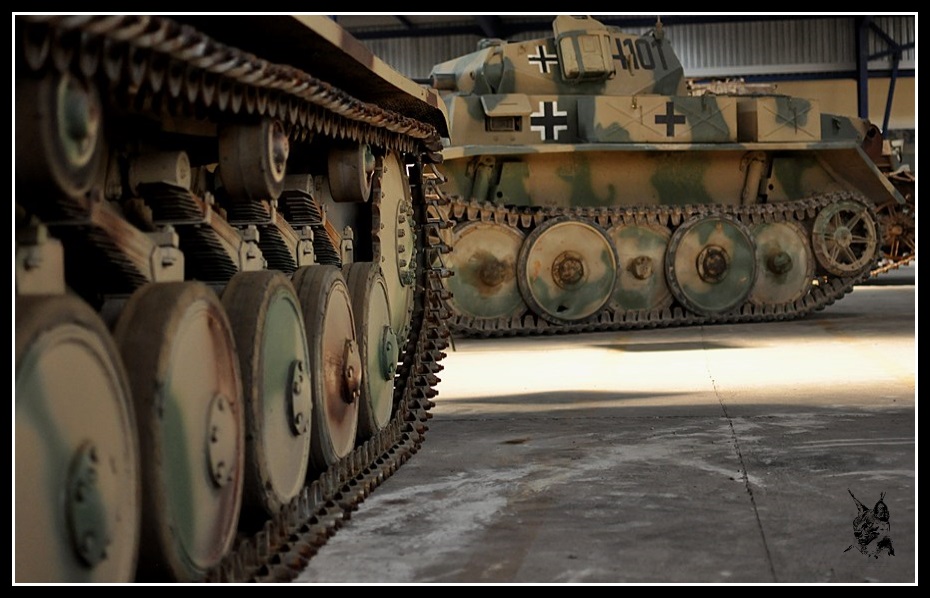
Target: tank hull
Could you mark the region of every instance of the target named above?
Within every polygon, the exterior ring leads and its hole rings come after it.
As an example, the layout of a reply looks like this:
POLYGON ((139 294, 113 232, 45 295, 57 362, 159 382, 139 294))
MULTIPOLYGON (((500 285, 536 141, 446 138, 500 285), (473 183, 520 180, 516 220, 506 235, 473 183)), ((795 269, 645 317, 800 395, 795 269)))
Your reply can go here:
POLYGON ((494 335, 795 318, 829 305, 879 268, 884 246, 880 206, 905 206, 905 199, 880 165, 881 133, 862 119, 822 113, 816 101, 749 89, 697 94, 687 92, 681 66, 661 26, 642 36, 629 35, 586 17, 562 17, 553 22, 553 37, 519 42, 488 41, 475 53, 433 67, 433 84, 442 93, 449 111, 451 143, 444 148, 442 193, 450 201, 445 215, 456 225, 445 237, 454 250, 448 264, 459 276, 448 280, 455 329, 465 334, 494 335), (610 267, 603 271, 604 256, 613 256, 610 267))

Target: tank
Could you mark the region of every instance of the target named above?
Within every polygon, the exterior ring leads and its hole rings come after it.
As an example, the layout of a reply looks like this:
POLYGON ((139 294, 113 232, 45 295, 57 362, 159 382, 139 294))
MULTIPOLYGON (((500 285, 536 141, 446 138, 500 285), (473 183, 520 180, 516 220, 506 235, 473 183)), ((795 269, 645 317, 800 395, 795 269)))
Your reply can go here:
MULTIPOLYGON (((881 257, 871 273, 874 277, 911 264, 916 260, 916 176, 909 162, 905 160, 905 138, 882 139, 880 149, 876 141, 865 146, 869 156, 904 199, 904 204, 897 197, 888 199, 875 207, 882 229, 881 257)), ((741 78, 697 82, 691 79, 687 83, 688 95, 700 95, 706 93, 721 95, 774 95, 777 88, 776 84, 748 83, 741 78)))
POLYGON ((448 107, 451 143, 443 148, 442 214, 453 225, 443 236, 453 250, 443 263, 455 274, 445 281, 450 292, 451 329, 463 335, 493 336, 789 319, 803 316, 839 300, 878 267, 885 245, 882 211, 905 209, 905 199, 877 164, 884 144, 880 130, 863 119, 823 113, 816 100, 781 95, 759 87, 689 92, 682 66, 660 22, 645 35, 631 35, 584 16, 557 16, 551 37, 515 42, 482 39, 476 52, 434 66, 430 80, 448 107))
POLYGON ((291 580, 359 503, 417 451, 423 441, 449 336, 442 268, 436 266, 443 220, 426 214, 441 209, 434 170, 447 129, 446 110, 436 93, 395 73, 325 16, 71 16, 37 15, 14 17, 15 111, 14 261, 15 291, 14 583, 225 582, 291 580))

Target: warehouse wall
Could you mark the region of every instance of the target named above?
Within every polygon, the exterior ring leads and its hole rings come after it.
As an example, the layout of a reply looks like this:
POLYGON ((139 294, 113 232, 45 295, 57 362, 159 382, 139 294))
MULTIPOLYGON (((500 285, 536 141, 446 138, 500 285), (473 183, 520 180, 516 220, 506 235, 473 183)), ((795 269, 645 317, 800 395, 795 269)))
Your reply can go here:
MULTIPOLYGON (((856 70, 856 25, 853 17, 832 17, 823 19, 803 20, 790 19, 733 23, 664 25, 665 34, 673 45, 689 77, 719 77, 824 73, 856 70)), ((377 55, 403 73, 413 78, 426 78, 434 64, 474 51, 480 38, 473 35, 452 35, 441 37, 412 37, 364 40, 377 55)), ((916 44, 916 20, 913 15, 874 17, 874 23, 899 45, 916 44)), ((886 51, 890 46, 877 34, 871 31, 867 37, 867 51, 871 56, 886 51)), ((916 49, 910 48, 903 51, 899 68, 913 70, 916 66, 916 49)), ((523 33, 509 40, 514 41, 552 36, 552 29, 542 29, 537 32, 523 33)), ((870 70, 890 69, 892 63, 889 55, 869 62, 870 70)), ((645 33, 649 28, 624 29, 631 33, 645 33)))
MULTIPOLYGON (((831 17, 822 19, 802 20, 788 19, 733 23, 664 25, 665 33, 675 48, 684 67, 686 77, 699 79, 716 78, 751 77, 754 81, 769 79, 776 85, 777 92, 820 100, 822 111, 853 115, 858 115, 856 80, 856 25, 854 17, 831 17)), ((442 37, 417 37, 369 40, 363 42, 390 65, 413 79, 426 81, 434 64, 475 51, 480 37, 469 35, 454 35, 442 37)), ((916 128, 916 81, 914 76, 896 78, 889 130, 916 128)), ((899 45, 916 44, 916 18, 912 15, 874 16, 874 23, 899 45)), ((883 124, 890 78, 873 76, 869 79, 869 118, 879 126, 883 124)), ((872 31, 866 36, 869 55, 874 55, 889 49, 888 43, 879 35, 872 31)), ((885 56, 869 62, 869 70, 887 75, 892 66, 891 57, 885 56)), ((902 52, 899 69, 916 71, 916 50, 912 48, 902 52)), ((516 35, 512 41, 552 36, 550 29, 516 35)), ((643 33, 652 28, 624 29, 633 33, 643 33)))
MULTIPOLYGON (((782 81, 777 83, 776 92, 789 95, 817 99, 823 112, 848 115, 858 115, 856 80, 850 79, 838 80, 782 81)), ((896 79, 888 130, 916 129, 916 94, 915 77, 896 79)), ((883 124, 890 78, 871 78, 869 81, 868 116, 871 121, 879 126, 883 124)))

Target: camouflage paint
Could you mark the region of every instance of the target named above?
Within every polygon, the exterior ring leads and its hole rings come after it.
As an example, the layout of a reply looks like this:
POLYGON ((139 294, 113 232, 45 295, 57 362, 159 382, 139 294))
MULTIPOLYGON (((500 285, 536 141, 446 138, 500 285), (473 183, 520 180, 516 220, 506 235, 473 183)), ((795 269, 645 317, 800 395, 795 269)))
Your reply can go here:
MULTIPOLYGON (((808 125, 808 117, 811 116, 812 102, 802 98, 794 98, 786 96, 778 96, 774 98, 776 105, 776 123, 797 126, 803 128, 808 125)), ((819 120, 819 110, 815 113, 819 120)))
POLYGON ((840 188, 823 168, 815 155, 808 153, 799 153, 791 155, 777 156, 773 159, 772 178, 777 187, 772 189, 772 200, 789 200, 802 198, 812 193, 816 190, 832 190, 840 188))
MULTIPOLYGON (((568 322, 555 312, 580 296, 580 291, 557 288, 541 263, 524 263, 534 234, 550 222, 517 217, 543 211, 522 208, 600 208, 701 205, 750 207, 755 204, 799 200, 833 192, 855 192, 879 205, 897 194, 862 147, 870 126, 861 119, 822 114, 816 101, 763 91, 688 94, 678 59, 660 27, 644 35, 628 35, 589 18, 560 16, 554 20, 552 37, 496 45, 494 51, 503 55, 501 83, 494 96, 476 94, 475 84, 491 66, 476 53, 434 68, 439 78, 452 69, 463 84, 459 89, 441 88, 451 116, 451 144, 443 149, 444 191, 454 198, 500 205, 501 221, 530 235, 516 262, 521 290, 529 307, 551 322, 568 322)), ((610 243, 618 254, 617 287, 611 294, 611 305, 618 310, 661 310, 675 301, 705 315, 717 315, 745 301, 755 284, 757 265, 752 233, 737 221, 714 222, 676 231, 643 229, 610 232, 610 243), (706 274, 728 259, 725 278, 709 281, 706 274), (656 276, 656 266, 669 277, 656 276)), ((777 270, 792 261, 798 270, 763 273, 755 295, 784 303, 806 293, 804 245, 809 241, 788 227, 764 231, 765 253, 778 253, 777 270)), ((470 293, 465 276, 457 281, 461 293, 470 293)), ((592 288, 589 298, 600 298, 599 290, 592 288)))
MULTIPOLYGON (((612 146, 602 145, 577 146, 574 151, 501 154, 497 156, 495 171, 487 195, 475 199, 503 204, 565 206, 643 205, 704 203, 739 204, 746 180, 744 158, 753 145, 733 144, 715 150, 703 149, 665 151, 638 145, 621 151, 610 151, 612 146)), ((764 180, 762 194, 769 201, 795 200, 824 192, 851 190, 887 200, 894 199, 894 191, 873 175, 862 155, 852 148, 811 151, 773 149, 767 154, 772 164, 771 177, 764 180), (844 178, 837 180, 838 170, 847 165, 844 178), (857 165, 863 169, 861 173, 854 172, 857 165)), ((444 162, 443 171, 449 180, 444 188, 452 195, 470 197, 473 167, 469 159, 455 159, 444 162)), ((779 148, 792 147, 782 143, 779 148)))
POLYGON ((665 308, 671 303, 672 297, 665 279, 665 257, 667 247, 671 234, 667 228, 660 226, 631 226, 616 226, 609 230, 608 234, 617 250, 618 260, 618 279, 612 302, 615 308, 627 310, 648 310, 665 308))
MULTIPOLYGON (((55 534, 42 534, 43 528, 24 526, 20 529, 40 537, 26 550, 19 551, 20 562, 43 567, 39 581, 126 582, 136 573, 136 560, 146 574, 182 582, 193 581, 227 555, 238 561, 232 553, 241 496, 241 452, 245 434, 243 421, 233 422, 211 410, 212 398, 227 395, 237 417, 244 419, 238 360, 222 307, 204 307, 206 296, 215 299, 216 290, 203 286, 204 292, 191 300, 189 293, 141 298, 153 279, 163 289, 177 289, 159 278, 168 266, 155 264, 178 256, 177 229, 150 237, 156 219, 168 229, 179 221, 186 226, 192 213, 210 220, 197 230, 207 233, 179 249, 192 249, 176 266, 177 271, 219 273, 208 279, 219 285, 240 269, 269 266, 258 251, 251 255, 253 267, 236 260, 255 248, 254 234, 260 227, 263 240, 297 264, 313 260, 308 251, 309 233, 299 240, 304 246, 295 250, 299 234, 312 232, 300 215, 289 223, 281 213, 271 212, 273 223, 266 222, 270 198, 239 203, 240 196, 229 200, 243 209, 232 216, 243 234, 226 220, 227 212, 218 206, 201 212, 212 196, 223 202, 215 165, 196 161, 193 190, 172 189, 175 199, 187 205, 172 214, 150 214, 140 209, 127 216, 115 207, 124 191, 136 186, 125 172, 96 172, 78 183, 103 192, 94 202, 92 227, 67 227, 68 263, 83 264, 80 269, 57 270, 62 297, 77 297, 63 288, 77 288, 88 309, 99 309, 110 291, 119 295, 102 316, 111 322, 133 315, 132 324, 111 332, 101 321, 99 339, 121 344, 112 362, 116 370, 125 367, 123 385, 132 384, 131 399, 138 415, 139 434, 147 445, 139 456, 129 449, 110 451, 110 440, 116 445, 102 381, 81 385, 82 380, 107 377, 93 372, 82 359, 63 360, 46 378, 61 390, 67 405, 53 405, 56 416, 81 416, 63 420, 65 426, 33 430, 37 436, 52 435, 53 467, 59 468, 66 458, 90 478, 91 466, 85 465, 84 448, 71 446, 71 435, 79 434, 99 445, 114 470, 124 468, 119 459, 139 458, 143 466, 133 465, 133 474, 144 479, 141 485, 134 479, 121 480, 115 508, 104 515, 120 512, 123 523, 147 535, 140 543, 147 556, 139 558, 140 546, 115 541, 109 548, 112 561, 129 561, 132 571, 114 571, 104 563, 92 571, 73 571, 63 579, 50 579, 56 556, 72 557, 73 541, 57 532, 68 531, 59 502, 65 493, 43 491, 68 476, 41 468, 30 473, 39 479, 38 492, 17 497, 17 501, 36 503, 35 516, 54 527, 55 534), (225 421, 223 434, 237 437, 217 450, 213 438, 216 420, 225 421), (238 478, 218 489, 221 457, 238 478), (142 502, 146 505, 144 519, 138 523, 129 512, 142 502), (101 280, 99 272, 122 274, 112 281, 101 280)), ((106 123, 133 134, 131 145, 141 149, 143 161, 168 134, 192 142, 174 149, 199 154, 200 144, 192 141, 225 129, 247 110, 253 118, 280 121, 291 135, 289 142, 301 145, 301 165, 326 165, 329 153, 339 140, 352 139, 371 144, 377 156, 396 151, 410 158, 419 185, 427 183, 418 163, 433 164, 447 128, 438 94, 394 72, 326 17, 264 16, 244 28, 197 15, 182 15, 173 20, 155 16, 142 17, 154 31, 159 30, 160 48, 153 48, 131 32, 138 30, 138 18, 106 17, 107 24, 93 17, 76 22, 52 15, 41 22, 17 19, 16 32, 37 31, 37 36, 15 35, 15 39, 41 39, 45 49, 74 34, 89 42, 67 56, 85 66, 81 81, 98 86, 103 95, 122 89, 152 127, 132 128, 121 110, 104 110, 106 123), (208 120, 178 122, 159 110, 155 96, 167 73, 169 54, 174 65, 191 76, 175 81, 178 112, 210 114, 208 120), (98 47, 114 43, 110 60, 126 65, 125 58, 146 46, 139 70, 111 69, 93 58, 98 47), (205 49, 206 55, 181 55, 173 50, 193 44, 205 49), (234 88, 218 90, 214 74, 234 88), (206 31, 190 24, 192 20, 204 25, 206 31), (241 40, 250 50, 237 46, 241 40)), ((388 263, 406 259, 407 267, 395 264, 392 273, 410 282, 391 280, 393 300, 408 296, 411 313, 414 293, 421 298, 417 306, 438 299, 428 283, 440 274, 428 271, 423 259, 412 260, 414 217, 425 226, 425 210, 404 214, 410 221, 406 227, 393 225, 388 230, 405 232, 406 253, 396 233, 390 242, 378 238, 377 219, 385 215, 398 218, 397 201, 412 199, 402 195, 391 204, 359 204, 359 209, 329 210, 324 235, 331 237, 337 249, 350 232, 332 224, 351 221, 359 254, 385 259, 388 263)), ((69 170, 57 181, 43 172, 36 177, 44 189, 43 177, 56 186, 53 194, 62 204, 43 206, 50 194, 20 193, 23 211, 61 222, 62 214, 84 214, 84 196, 68 189, 71 165, 61 165, 55 140, 46 137, 46 141, 21 154, 25 163, 69 170)), ((45 78, 52 60, 50 52, 32 61, 19 52, 16 88, 27 92, 17 95, 17 124, 35 121, 19 109, 42 98, 27 86, 28 80, 45 78)), ((441 318, 417 323, 423 333, 419 341, 403 333, 399 358, 407 363, 425 356, 438 345, 424 341, 428 333, 442 333, 446 327, 441 318)), ((431 389, 439 379, 400 372, 397 384, 405 393, 397 399, 423 417, 428 406, 413 401, 410 388, 431 389)), ((85 530, 99 526, 99 516, 88 506, 96 500, 73 506, 85 530)), ((17 441, 31 437, 20 425, 28 416, 17 395, 17 441)), ((42 401, 44 379, 38 388, 17 379, 30 400, 42 401)), ((366 446, 335 470, 372 460, 366 446)), ((401 424, 394 422, 386 439, 407 450, 411 445, 399 440, 401 424)), ((405 176, 395 176, 396 189, 411 191, 405 176)), ((34 181, 20 180, 21 165, 17 162, 17 187, 31 187, 34 181)), ((315 198, 325 208, 331 198, 322 192, 315 198)), ((21 310, 17 310, 17 341, 21 336, 21 310)), ((30 249, 17 237, 16 253, 30 249)), ((341 508, 348 510, 359 499, 351 497, 341 508)), ((402 462, 396 455, 387 474, 402 462)), ((430 367, 442 357, 434 350, 430 367)), ((30 305, 39 305, 39 298, 27 297, 30 305)), ((399 300, 391 302, 404 310, 408 307, 399 300)), ((397 161, 398 173, 408 164, 397 161)), ((271 328, 294 325, 274 322, 271 328)), ((135 422, 131 423, 127 435, 134 434, 135 422)), ((332 494, 324 481, 324 494, 332 494)), ((413 198, 423 204, 423 194, 413 198)))
POLYGON ((705 177, 708 166, 706 162, 693 154, 673 154, 669 153, 655 171, 650 180, 661 199, 660 203, 671 205, 683 205, 691 203, 714 203, 714 199, 704 186, 705 177))
POLYGON ((735 111, 735 104, 722 98, 706 97, 675 99, 675 110, 685 115, 687 124, 691 126, 691 138, 695 141, 723 141, 735 140, 736 136, 734 129, 735 119, 729 121, 725 116, 726 104, 732 105, 735 111))
POLYGON ((683 225, 672 236, 669 251, 669 260, 666 264, 668 277, 673 293, 679 301, 697 313, 706 314, 724 313, 741 304, 751 290, 756 278, 756 265, 755 248, 748 230, 738 222, 725 218, 711 217, 692 221, 683 225), (709 249, 721 251, 726 255, 726 268, 719 280, 710 280, 701 271, 702 258, 709 249))
MULTIPOLYGON (((210 407, 217 391, 239 377, 236 371, 222 371, 232 355, 223 351, 233 339, 222 339, 223 326, 216 325, 215 317, 200 306, 194 306, 183 319, 178 315, 180 329, 172 339, 171 351, 160 378, 164 385, 155 397, 156 403, 163 405, 159 442, 163 452, 165 475, 164 484, 171 531, 163 530, 184 548, 180 553, 192 566, 202 571, 216 565, 232 541, 238 516, 241 486, 231 482, 223 487, 217 487, 211 477, 210 466, 205 454, 211 438, 212 418, 210 407), (216 366, 210 371, 192 372, 192 367, 207 356, 216 366)), ((241 396, 228 398, 235 402, 233 424, 241 429, 243 422, 241 396)), ((241 480, 243 461, 237 456, 235 479, 241 480)), ((239 438, 244 438, 244 432, 238 431, 239 438)), ((244 450, 240 445, 235 454, 244 450)))
POLYGON ((441 88, 450 116, 452 145, 443 150, 447 160, 442 169, 450 174, 449 192, 468 197, 467 172, 457 164, 467 153, 507 155, 510 164, 518 159, 528 163, 525 170, 508 165, 506 173, 500 170, 488 196, 474 199, 519 205, 628 205, 706 203, 739 203, 746 174, 732 157, 739 151, 772 152, 768 159, 774 163, 772 178, 762 195, 771 201, 798 199, 819 192, 855 188, 878 201, 894 195, 873 181, 878 177, 864 156, 845 159, 841 167, 831 168, 851 181, 837 182, 836 175, 816 163, 834 149, 820 140, 849 141, 850 147, 861 141, 866 130, 862 120, 821 114, 815 101, 781 95, 686 95, 680 66, 668 39, 661 35, 629 36, 595 21, 578 19, 566 28, 574 36, 576 29, 587 29, 593 36, 609 32, 615 62, 615 76, 602 81, 569 82, 563 79, 554 38, 503 43, 434 67, 434 76, 453 73, 461 85, 457 89, 441 88), (481 81, 492 55, 495 69, 503 68, 499 87, 492 93, 509 94, 508 102, 524 96, 527 114, 518 115, 514 131, 486 130, 487 112, 495 109, 504 97, 491 97, 475 81, 481 81), (540 106, 551 106, 551 110, 565 113, 564 129, 548 136, 533 127, 532 114, 544 114, 540 106), (700 154, 694 161, 661 153, 663 144, 674 144, 669 150, 700 154), (586 158, 536 158, 535 154, 586 152, 586 158), (643 49, 650 48, 653 69, 644 68, 643 49), (609 157, 594 156, 589 144, 601 146, 609 157), (701 143, 696 148, 676 144, 701 143), (661 48, 664 64, 656 59, 661 48))
POLYGON ((752 232, 756 245, 756 261, 757 279, 748 299, 757 305, 772 304, 787 304, 802 298, 809 290, 813 277, 814 259, 806 233, 798 225, 787 223, 763 223, 753 227, 752 232))
MULTIPOLYGON (((175 542, 184 547, 182 551, 185 558, 191 558, 192 552, 194 562, 202 566, 196 539, 200 534, 196 531, 200 520, 197 513, 197 500, 202 498, 195 489, 199 482, 205 483, 209 487, 212 483, 208 476, 204 477, 207 472, 207 465, 202 450, 196 449, 207 446, 203 438, 190 437, 197 436, 205 430, 195 430, 185 413, 183 391, 172 392, 170 382, 156 400, 163 405, 160 416, 160 443, 163 449, 162 462, 166 504, 159 506, 167 511, 172 531, 176 538, 164 537, 162 541, 166 541, 169 545, 175 542), (192 467, 192 461, 196 461, 198 466, 192 467)), ((205 428, 205 421, 201 420, 198 427, 205 428)))
POLYGON ((739 140, 745 142, 762 142, 766 143, 791 142, 815 143, 821 141, 822 137, 820 126, 820 111, 818 102, 801 98, 794 98, 781 95, 742 97, 738 102, 739 140))
POLYGON ((474 222, 459 227, 454 233, 453 240, 456 250, 449 255, 446 261, 447 266, 458 273, 448 281, 453 294, 451 301, 461 312, 480 318, 509 317, 525 309, 517 284, 516 257, 523 242, 523 237, 518 231, 492 223, 474 222))
POLYGON ((568 205, 610 206, 617 203, 617 189, 611 182, 599 189, 595 189, 592 166, 584 154, 576 153, 569 156, 570 167, 556 171, 555 175, 566 183, 570 189, 570 195, 568 195, 568 205))
POLYGON ((617 96, 603 97, 588 96, 578 98, 578 142, 605 143, 620 143, 630 140, 640 143, 659 144, 688 142, 693 143, 724 143, 737 141, 737 104, 732 98, 665 96, 617 96))
MULTIPOLYGON (((597 123, 594 128, 593 134, 589 135, 587 140, 590 141, 598 140, 609 143, 631 143, 635 141, 630 131, 618 123, 614 122, 605 125, 601 123, 597 123)), ((579 118, 586 120, 595 120, 593 115, 590 116, 580 113, 590 105, 589 103, 583 103, 579 102, 580 111, 579 118)))
MULTIPOLYGON (((262 354, 260 378, 256 382, 261 387, 261 432, 262 454, 269 479, 278 499, 285 503, 297 495, 304 484, 310 448, 309 431, 301 435, 295 434, 291 426, 291 369, 296 359, 301 361, 305 370, 309 363, 309 351, 303 332, 303 319, 295 294, 280 287, 269 301, 265 313, 262 339, 257 339, 262 354)), ((305 393, 307 400, 301 407, 305 417, 309 420, 311 413, 310 393, 305 393)), ((304 387, 310 383, 305 379, 304 387)))
POLYGON ((42 555, 42 558, 15 559, 14 583, 88 583, 131 582, 135 573, 141 512, 140 458, 136 430, 136 418, 125 374, 103 321, 88 307, 70 295, 45 297, 32 304, 16 302, 15 420, 15 546, 19 555, 42 555), (97 466, 93 468, 93 482, 81 501, 75 495, 75 466, 89 447, 95 452, 97 466), (90 565, 79 554, 75 543, 85 539, 74 535, 75 528, 94 533, 93 553, 101 559, 90 565))
MULTIPOLYGON (((580 151, 555 153, 551 152, 493 156, 495 165, 488 194, 474 199, 507 205, 578 206, 621 206, 670 204, 675 205, 705 201, 724 204, 738 204, 745 178, 742 147, 733 146, 733 151, 708 152, 702 151, 609 151, 603 146, 587 145, 580 151)), ((471 197, 475 159, 444 162, 443 172, 449 179, 445 186, 450 194, 467 198, 471 197)))
POLYGON ((518 264, 520 290, 526 302, 544 317, 556 321, 572 321, 583 320, 600 310, 611 297, 616 282, 617 262, 613 247, 603 230, 590 223, 555 219, 538 228, 529 236, 521 249, 518 264), (568 273, 559 267, 569 263, 568 273), (559 272, 567 277, 560 280, 559 272))
POLYGON ((822 138, 829 141, 846 140, 853 141, 860 144, 863 139, 865 134, 865 124, 859 119, 854 120, 848 117, 830 114, 821 114, 821 124, 820 126, 822 138))
POLYGON ((615 276, 605 274, 614 263, 610 252, 606 250, 600 253, 599 260, 604 269, 604 275, 593 279, 586 279, 586 284, 576 289, 563 289, 552 283, 551 278, 544 275, 544 270, 535 268, 546 264, 533 264, 529 265, 534 271, 528 275, 527 282, 530 289, 531 297, 526 299, 537 304, 545 314, 556 320, 573 321, 583 320, 600 310, 611 295, 615 282, 615 276))
POLYGON ((505 204, 527 204, 529 196, 528 187, 530 175, 527 163, 520 161, 507 161, 500 164, 500 175, 499 182, 496 186, 492 185, 488 199, 496 203, 505 204))

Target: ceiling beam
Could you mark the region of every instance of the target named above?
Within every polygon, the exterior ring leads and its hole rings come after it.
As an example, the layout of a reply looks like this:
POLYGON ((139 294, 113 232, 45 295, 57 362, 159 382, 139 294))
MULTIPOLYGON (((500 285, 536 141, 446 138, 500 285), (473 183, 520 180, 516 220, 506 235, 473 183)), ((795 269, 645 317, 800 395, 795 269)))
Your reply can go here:
POLYGON ((409 19, 402 15, 394 15, 394 17, 398 22, 402 24, 405 29, 410 30, 414 29, 414 25, 409 19))
POLYGON ((502 39, 506 37, 506 33, 503 21, 499 16, 476 15, 475 20, 486 38, 500 38, 502 39))
MULTIPOLYGON (((453 35, 469 35, 507 39, 517 34, 532 33, 551 34, 555 15, 545 16, 503 18, 497 15, 475 15, 470 21, 450 22, 431 24, 415 24, 402 16, 395 16, 401 26, 357 29, 351 27, 351 17, 343 17, 338 22, 359 40, 388 39, 400 37, 441 37, 453 35)), ((616 26, 622 28, 654 27, 659 16, 664 26, 680 24, 703 24, 753 22, 757 21, 822 19, 832 17, 820 15, 779 15, 747 14, 745 15, 664 15, 646 16, 640 15, 618 16, 592 15, 606 25, 616 26)))

